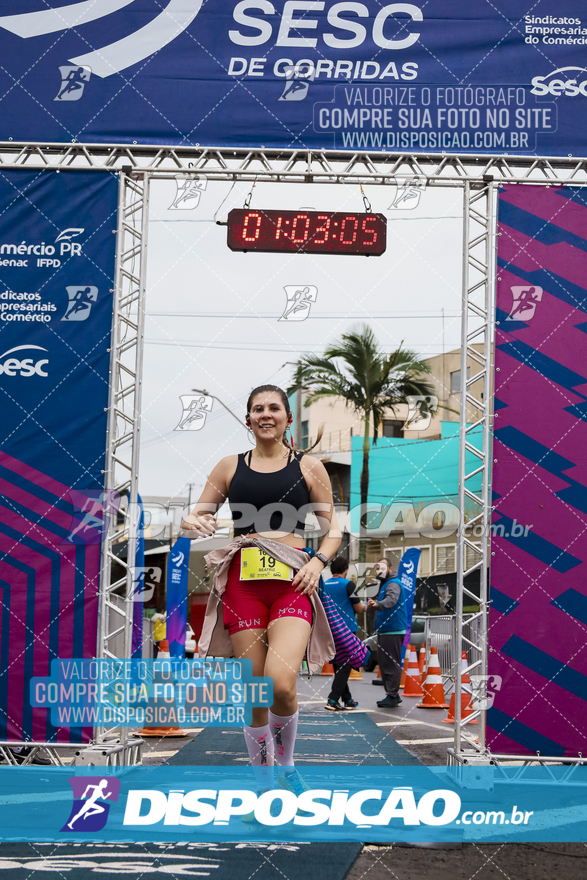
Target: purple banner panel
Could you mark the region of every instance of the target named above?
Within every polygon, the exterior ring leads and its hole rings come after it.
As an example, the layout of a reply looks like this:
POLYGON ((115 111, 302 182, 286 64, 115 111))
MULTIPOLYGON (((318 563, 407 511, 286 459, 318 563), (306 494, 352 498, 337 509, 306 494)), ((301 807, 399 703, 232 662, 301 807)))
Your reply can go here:
POLYGON ((509 185, 499 191, 499 214, 493 487, 495 508, 492 522, 491 603, 489 638, 489 668, 498 692, 487 714, 488 744, 492 751, 516 755, 539 752, 543 755, 572 756, 587 752, 587 654, 584 649, 587 630, 587 190, 579 188, 509 185))
MULTIPOLYGON (((48 710, 31 708, 28 692, 30 677, 49 674, 51 660, 56 657, 94 657, 96 649, 100 548, 104 528, 107 524, 101 499, 69 488, 45 474, 0 451, 0 595, 3 612, 0 644, 2 673, 0 677, 0 741, 27 738, 39 741, 66 742, 71 740, 70 729, 53 727, 48 710)), ((90 739, 92 728, 77 731, 76 739, 90 739)))

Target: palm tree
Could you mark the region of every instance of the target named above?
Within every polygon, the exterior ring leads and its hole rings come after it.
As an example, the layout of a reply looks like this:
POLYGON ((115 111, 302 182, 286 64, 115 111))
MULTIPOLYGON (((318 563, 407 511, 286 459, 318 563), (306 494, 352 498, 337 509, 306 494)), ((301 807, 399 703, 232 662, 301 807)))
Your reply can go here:
MULTIPOLYGON (((339 397, 358 414, 363 422, 363 458, 360 482, 361 511, 365 511, 368 498, 369 480, 370 427, 372 419, 374 428, 373 444, 377 442, 379 428, 386 410, 396 411, 397 406, 408 403, 407 397, 413 395, 428 397, 434 393, 434 388, 423 377, 431 371, 428 365, 419 359, 415 352, 400 347, 389 354, 383 353, 371 328, 363 324, 343 334, 340 340, 327 347, 323 355, 307 355, 300 360, 296 375, 297 386, 302 383, 308 391, 306 405, 326 397, 339 397)), ((366 541, 361 539, 359 549, 359 562, 366 562, 366 541)), ((428 413, 427 403, 423 403, 420 409, 423 416, 428 413)), ((360 522, 361 536, 363 536, 364 518, 362 514, 360 522)))

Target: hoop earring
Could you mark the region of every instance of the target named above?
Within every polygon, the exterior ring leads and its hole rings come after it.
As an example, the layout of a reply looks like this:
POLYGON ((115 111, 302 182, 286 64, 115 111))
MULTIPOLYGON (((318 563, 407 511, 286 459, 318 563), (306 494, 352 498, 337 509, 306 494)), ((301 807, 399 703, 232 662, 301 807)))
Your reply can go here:
POLYGON ((247 430, 247 436, 250 443, 254 446, 256 445, 256 439, 254 433, 250 427, 248 427, 247 430), (253 439, 251 441, 251 435, 253 439))

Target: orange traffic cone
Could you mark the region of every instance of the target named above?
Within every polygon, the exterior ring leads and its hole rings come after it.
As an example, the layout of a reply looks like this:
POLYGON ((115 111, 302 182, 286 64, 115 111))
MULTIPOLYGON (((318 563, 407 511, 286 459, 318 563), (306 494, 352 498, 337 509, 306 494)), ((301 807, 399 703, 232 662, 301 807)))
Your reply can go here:
MULTIPOLYGON (((176 726, 171 727, 144 727, 138 731, 138 735, 142 737, 182 737, 186 735, 182 729, 176 726)), ((159 642, 159 649, 157 659, 163 659, 170 658, 169 645, 168 640, 164 639, 159 642)))
POLYGON ((363 680, 363 677, 360 669, 356 669, 352 668, 349 676, 349 680, 363 680))
POLYGON ((417 655, 416 650, 414 646, 410 646, 410 655, 408 664, 404 689, 404 697, 422 697, 423 693, 420 679, 417 655))
MULTIPOLYGON (((463 684, 467 684, 470 685, 471 683, 468 671, 464 671, 461 676, 461 680, 463 684)), ((466 651, 462 651, 462 658, 461 662, 462 670, 466 668, 468 664, 467 658, 466 651)))
POLYGON ((329 676, 334 675, 334 669, 332 663, 328 663, 323 666, 323 667, 319 675, 327 675, 329 676))
POLYGON ((431 647, 426 679, 423 687, 424 697, 423 702, 417 705, 421 708, 438 708, 442 709, 447 708, 442 682, 441 671, 436 647, 431 647))
POLYGON ((423 685, 426 677, 425 669, 426 649, 424 644, 422 644, 418 658, 420 677, 421 682, 423 685))
MULTIPOLYGON (((461 693, 461 719, 468 717, 475 711, 473 706, 472 695, 468 689, 466 691, 462 686, 461 693)), ((441 723, 454 723, 455 719, 455 691, 453 690, 450 703, 448 717, 441 723)), ((461 677, 461 685, 470 685, 470 680, 468 672, 462 672, 461 677)), ((465 651, 462 651, 461 669, 465 669, 468 663, 465 651)), ((469 724, 479 724, 478 719, 474 719, 469 724)))
POLYGON ((371 680, 372 685, 378 686, 382 686, 383 682, 379 665, 377 665, 377 674, 374 679, 371 680))
POLYGON ((404 689, 408 666, 411 649, 411 646, 407 645, 406 648, 402 673, 400 684, 400 689, 404 689))

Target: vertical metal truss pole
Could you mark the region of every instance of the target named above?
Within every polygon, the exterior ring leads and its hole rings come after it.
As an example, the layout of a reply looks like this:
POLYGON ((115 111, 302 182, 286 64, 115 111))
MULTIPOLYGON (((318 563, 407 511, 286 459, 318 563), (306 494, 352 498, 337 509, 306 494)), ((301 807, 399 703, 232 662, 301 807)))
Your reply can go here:
MULTIPOLYGON (((97 657, 102 658, 130 657, 132 648, 133 603, 132 599, 134 562, 138 520, 137 509, 144 329, 144 310, 146 283, 146 261, 149 189, 149 175, 120 172, 116 262, 106 460, 105 485, 109 522, 108 531, 102 546, 97 657), (121 542, 127 542, 127 560, 122 560, 113 552, 121 542), (121 578, 112 579, 112 562, 118 563, 125 570, 121 578), (122 500, 117 521, 111 499, 117 492, 122 500)), ((114 734, 115 729, 96 728, 94 741, 103 742, 114 734)), ((122 728, 121 741, 127 742, 126 728, 122 728)))
POLYGON ((461 651, 467 651, 467 670, 477 675, 487 675, 488 589, 489 535, 491 506, 490 489, 493 315, 494 306, 495 220, 493 180, 479 185, 466 181, 464 192, 464 219, 461 353, 461 397, 459 443, 459 504, 460 518, 457 547, 456 639, 453 659, 455 679, 455 755, 462 757, 464 752, 485 753, 485 712, 477 710, 466 718, 461 718, 461 651), (468 619, 467 636, 463 633, 463 607, 467 598, 477 605, 477 596, 465 586, 465 578, 477 569, 480 573, 479 612, 468 619), (479 726, 473 735, 467 726, 477 718, 479 726), (471 442, 473 432, 481 438, 480 449, 471 442), (475 365, 467 379, 467 369, 471 361, 475 365), (465 523, 465 512, 468 507, 472 513, 465 523), (473 543, 475 535, 479 535, 479 544, 473 543), (468 549, 472 563, 467 567, 468 549), (481 488, 476 490, 480 478, 481 488))

